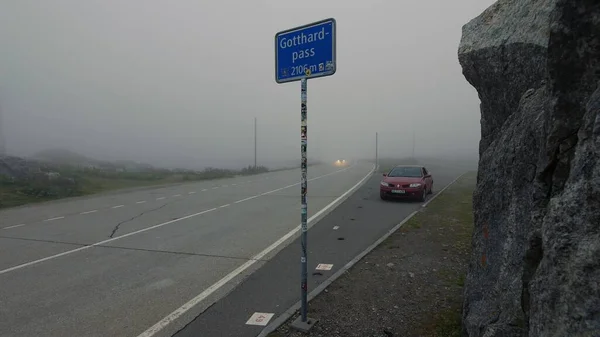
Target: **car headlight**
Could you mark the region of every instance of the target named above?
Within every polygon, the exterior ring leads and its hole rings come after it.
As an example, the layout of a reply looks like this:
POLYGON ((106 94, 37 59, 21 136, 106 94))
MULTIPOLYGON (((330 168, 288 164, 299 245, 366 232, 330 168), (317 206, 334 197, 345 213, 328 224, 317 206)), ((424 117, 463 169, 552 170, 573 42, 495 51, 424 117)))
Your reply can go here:
POLYGON ((411 189, 412 188, 416 188, 421 186, 423 184, 417 183, 414 183, 410 184, 411 189))
POLYGON ((387 182, 383 182, 382 180, 381 185, 382 186, 389 187, 389 184, 387 182))

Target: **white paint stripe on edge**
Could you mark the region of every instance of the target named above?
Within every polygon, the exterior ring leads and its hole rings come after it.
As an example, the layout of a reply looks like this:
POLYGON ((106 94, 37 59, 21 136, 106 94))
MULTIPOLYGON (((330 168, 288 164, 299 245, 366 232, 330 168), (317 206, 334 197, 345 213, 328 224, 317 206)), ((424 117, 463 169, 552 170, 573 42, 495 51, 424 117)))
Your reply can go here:
MULTIPOLYGON (((136 337, 152 337, 157 333, 198 304, 240 274, 253 265, 290 238, 300 230, 301 224, 293 229, 268 247, 237 268, 215 283, 206 289, 201 293, 180 307, 148 329, 136 337)), ((336 199, 308 219, 307 223, 312 222, 322 214, 328 211, 334 205, 353 191, 356 187, 360 185, 374 173, 374 167, 369 173, 356 184, 336 199)), ((334 172, 346 171, 346 169, 334 172)), ((324 175, 325 176, 329 175, 332 173, 324 175)), ((289 186, 295 186, 296 184, 289 186)))

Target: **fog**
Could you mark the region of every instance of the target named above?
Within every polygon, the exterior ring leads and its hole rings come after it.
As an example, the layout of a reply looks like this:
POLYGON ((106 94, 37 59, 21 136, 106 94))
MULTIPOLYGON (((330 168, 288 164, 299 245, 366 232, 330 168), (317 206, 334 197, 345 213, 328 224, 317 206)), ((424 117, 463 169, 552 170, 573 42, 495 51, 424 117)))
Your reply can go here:
POLYGON ((276 32, 330 17, 337 20, 337 71, 335 75, 308 81, 308 157, 318 159, 374 157, 375 133, 379 133, 380 157, 412 155, 413 129, 417 156, 476 155, 480 136, 479 100, 476 91, 463 79, 456 55, 462 26, 494 2, 490 0, 428 1, 368 0, 290 1, 106 0, 0 1, 0 101, 3 130, 7 151, 12 154, 29 155, 46 148, 64 148, 98 159, 131 159, 168 167, 238 166, 254 164, 254 117, 258 120, 258 164, 273 166, 300 159, 300 82, 277 84, 274 80, 274 36, 276 32))

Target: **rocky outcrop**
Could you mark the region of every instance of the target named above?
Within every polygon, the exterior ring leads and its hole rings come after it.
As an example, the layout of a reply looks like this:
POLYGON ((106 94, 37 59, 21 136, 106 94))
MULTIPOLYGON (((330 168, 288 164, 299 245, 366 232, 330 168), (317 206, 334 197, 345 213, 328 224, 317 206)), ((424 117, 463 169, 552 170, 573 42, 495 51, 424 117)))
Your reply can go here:
POLYGON ((466 281, 463 314, 463 335, 468 336, 600 336, 600 0, 500 0, 464 27, 458 56, 465 78, 477 89, 481 103, 481 134, 478 182, 473 198, 475 229, 472 242, 473 252, 466 281))

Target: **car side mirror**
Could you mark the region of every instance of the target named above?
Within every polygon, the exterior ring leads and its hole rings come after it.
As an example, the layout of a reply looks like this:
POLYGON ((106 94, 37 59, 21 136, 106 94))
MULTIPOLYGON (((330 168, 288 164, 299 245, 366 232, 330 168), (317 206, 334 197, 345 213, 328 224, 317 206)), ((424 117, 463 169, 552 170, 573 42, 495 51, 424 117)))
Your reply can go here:
POLYGON ((387 173, 383 173, 383 176, 386 177, 387 177, 387 173))

